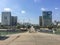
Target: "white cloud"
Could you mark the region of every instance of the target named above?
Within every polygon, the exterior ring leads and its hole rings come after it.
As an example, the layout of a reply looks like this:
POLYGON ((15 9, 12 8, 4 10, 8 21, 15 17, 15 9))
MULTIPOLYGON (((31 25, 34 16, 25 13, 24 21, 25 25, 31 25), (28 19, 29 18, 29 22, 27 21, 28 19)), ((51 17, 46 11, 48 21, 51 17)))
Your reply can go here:
POLYGON ((4 11, 11 11, 11 9, 9 8, 4 8, 4 11))
POLYGON ((37 2, 37 0, 34 0, 34 2, 37 2))
POLYGON ((35 3, 41 1, 39 0, 34 0, 35 3))
POLYGON ((22 10, 21 13, 24 14, 27 12, 24 10, 22 10))
POLYGON ((43 11, 47 10, 45 8, 41 8, 42 12, 43 11))
POLYGON ((55 10, 56 10, 60 8, 55 8, 55 10))

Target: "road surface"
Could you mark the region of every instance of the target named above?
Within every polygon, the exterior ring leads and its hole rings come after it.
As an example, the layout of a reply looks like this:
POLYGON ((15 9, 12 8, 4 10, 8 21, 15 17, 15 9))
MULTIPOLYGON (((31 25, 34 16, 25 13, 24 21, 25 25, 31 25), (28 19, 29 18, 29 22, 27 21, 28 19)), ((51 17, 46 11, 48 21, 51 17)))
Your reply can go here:
POLYGON ((0 45, 60 45, 60 35, 51 34, 43 33, 37 33, 39 32, 35 33, 31 33, 25 32, 27 33, 22 33, 10 35, 9 36, 8 34, 9 38, 5 40, 0 40, 0 45))

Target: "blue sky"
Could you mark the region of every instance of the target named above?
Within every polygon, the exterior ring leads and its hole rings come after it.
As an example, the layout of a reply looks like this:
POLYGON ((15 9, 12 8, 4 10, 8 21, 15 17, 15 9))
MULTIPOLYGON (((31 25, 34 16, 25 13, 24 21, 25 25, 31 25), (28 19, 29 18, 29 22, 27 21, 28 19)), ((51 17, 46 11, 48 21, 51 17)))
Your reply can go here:
POLYGON ((18 22, 30 22, 34 24, 38 24, 39 22, 39 16, 43 15, 42 14, 41 15, 42 11, 46 10, 54 12, 53 13, 52 17, 53 15, 53 22, 55 20, 60 21, 60 0, 0 0, 0 23, 1 21, 1 12, 5 10, 10 10, 12 12, 12 16, 18 16, 18 22))

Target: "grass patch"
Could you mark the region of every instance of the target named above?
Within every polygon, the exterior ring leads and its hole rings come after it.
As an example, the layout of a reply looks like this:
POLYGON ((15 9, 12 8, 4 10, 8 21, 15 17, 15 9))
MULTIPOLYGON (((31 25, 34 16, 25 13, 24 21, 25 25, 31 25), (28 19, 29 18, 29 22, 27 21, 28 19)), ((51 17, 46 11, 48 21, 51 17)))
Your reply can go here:
POLYGON ((19 32, 0 32, 0 35, 5 35, 12 34, 21 33, 19 32))
POLYGON ((0 31, 0 36, 5 35, 14 34, 26 32, 27 31, 21 31, 15 30, 17 31, 0 31))
POLYGON ((60 29, 59 27, 55 33, 56 34, 60 34, 60 29))

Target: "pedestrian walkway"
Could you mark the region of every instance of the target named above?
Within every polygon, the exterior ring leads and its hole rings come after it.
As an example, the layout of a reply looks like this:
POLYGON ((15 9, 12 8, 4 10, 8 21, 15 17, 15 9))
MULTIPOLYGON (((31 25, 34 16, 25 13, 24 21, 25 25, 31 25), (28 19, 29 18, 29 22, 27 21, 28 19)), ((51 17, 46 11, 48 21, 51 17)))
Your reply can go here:
POLYGON ((10 38, 9 38, 4 41, 0 41, 0 45, 60 45, 60 36, 58 35, 51 34, 41 33, 36 32, 38 33, 30 33, 26 32, 28 33, 22 33, 11 35, 10 34, 10 38))

